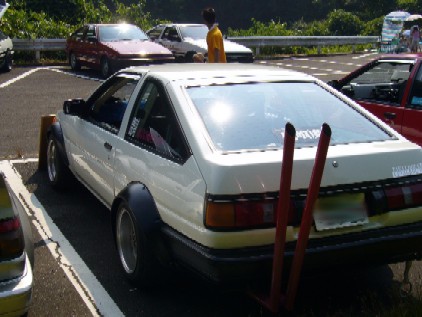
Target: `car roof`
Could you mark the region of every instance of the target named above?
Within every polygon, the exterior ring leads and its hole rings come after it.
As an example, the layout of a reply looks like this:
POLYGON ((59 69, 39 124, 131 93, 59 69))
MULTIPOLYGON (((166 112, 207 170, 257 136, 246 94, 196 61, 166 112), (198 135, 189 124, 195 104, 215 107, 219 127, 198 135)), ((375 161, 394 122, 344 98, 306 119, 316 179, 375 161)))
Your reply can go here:
POLYGON ((131 23, 88 23, 84 25, 91 26, 96 26, 94 27, 103 26, 113 26, 128 25, 132 25, 137 26, 131 23))
POLYGON ((296 71, 279 68, 280 67, 252 64, 230 63, 219 64, 203 63, 191 63, 179 64, 175 63, 173 64, 168 64, 141 66, 130 67, 121 71, 122 72, 145 73, 145 72, 166 78, 171 81, 178 81, 201 82, 209 80, 234 80, 243 82, 247 81, 264 79, 268 80, 273 79, 275 80, 310 81, 318 80, 310 75, 296 71))
POLYGON ((205 24, 191 23, 163 23, 165 24, 160 24, 155 27, 160 27, 177 26, 182 27, 186 26, 201 27, 206 26, 205 24))

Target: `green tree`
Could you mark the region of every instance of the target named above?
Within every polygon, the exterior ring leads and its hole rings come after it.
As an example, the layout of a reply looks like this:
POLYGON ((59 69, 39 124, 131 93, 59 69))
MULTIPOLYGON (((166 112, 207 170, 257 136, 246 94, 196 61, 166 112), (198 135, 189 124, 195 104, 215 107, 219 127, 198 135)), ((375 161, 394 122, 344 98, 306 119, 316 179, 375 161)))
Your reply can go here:
POLYGON ((351 36, 355 35, 360 34, 363 29, 363 24, 361 20, 355 15, 349 12, 345 11, 341 9, 339 10, 335 10, 330 13, 329 14, 327 19, 328 29, 331 35, 347 36, 347 35, 351 36))

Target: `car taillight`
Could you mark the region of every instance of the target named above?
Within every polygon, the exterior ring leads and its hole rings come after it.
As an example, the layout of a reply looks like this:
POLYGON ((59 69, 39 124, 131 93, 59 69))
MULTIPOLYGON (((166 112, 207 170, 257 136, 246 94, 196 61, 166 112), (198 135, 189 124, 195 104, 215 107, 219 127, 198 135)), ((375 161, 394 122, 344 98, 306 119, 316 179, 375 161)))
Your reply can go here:
MULTIPOLYGON (((240 200, 222 202, 218 201, 208 201, 206 211, 205 220, 205 224, 208 228, 219 229, 223 229, 262 228, 275 226, 277 206, 277 199, 249 200, 240 200)), ((289 217, 289 225, 297 225, 300 221, 301 210, 303 209, 303 204, 292 200, 290 204, 289 217)))
POLYGON ((20 226, 20 222, 18 218, 17 217, 13 217, 15 218, 8 219, 1 221, 0 222, 0 234, 5 233, 6 233, 17 230, 20 226))
POLYGON ((0 221, 0 259, 9 259, 17 257, 21 255, 24 249, 24 239, 19 218, 14 217, 6 219, 0 221))
POLYGON ((390 211, 397 210, 414 207, 422 205, 422 184, 413 184, 413 185, 385 188, 372 191, 366 194, 366 201, 370 215, 373 215, 383 213, 390 211))

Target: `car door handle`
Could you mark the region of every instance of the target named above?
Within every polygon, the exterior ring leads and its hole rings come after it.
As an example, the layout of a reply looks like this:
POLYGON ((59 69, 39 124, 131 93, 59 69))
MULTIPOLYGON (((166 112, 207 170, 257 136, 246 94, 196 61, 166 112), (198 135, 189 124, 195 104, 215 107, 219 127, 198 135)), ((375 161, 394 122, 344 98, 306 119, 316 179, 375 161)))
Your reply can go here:
POLYGON ((112 149, 112 145, 110 143, 106 142, 105 141, 104 146, 105 148, 110 151, 112 149))
POLYGON ((395 119, 396 117, 396 113, 390 112, 385 112, 384 115, 385 118, 391 120, 395 119))

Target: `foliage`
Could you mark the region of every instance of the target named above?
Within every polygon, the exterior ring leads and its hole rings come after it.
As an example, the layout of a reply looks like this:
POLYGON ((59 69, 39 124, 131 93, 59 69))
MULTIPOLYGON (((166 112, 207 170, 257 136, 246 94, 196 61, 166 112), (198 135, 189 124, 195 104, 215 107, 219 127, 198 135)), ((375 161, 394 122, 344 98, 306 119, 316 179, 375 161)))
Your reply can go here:
POLYGON ((145 30, 162 21, 152 19, 150 13, 145 11, 145 0, 139 0, 137 4, 124 5, 118 0, 113 0, 113 8, 109 8, 104 2, 104 0, 34 0, 30 1, 16 0, 6 12, 0 22, 1 29, 12 38, 21 38, 25 39, 42 38, 65 38, 74 30, 85 23, 111 23, 124 22, 136 24, 145 30))
POLYGON ((361 35, 370 36, 377 36, 381 34, 382 30, 383 23, 384 19, 384 16, 381 16, 365 23, 364 26, 364 28, 361 35))
POLYGON ((402 9, 402 10, 417 14, 420 14, 421 12, 422 4, 422 0, 397 0, 398 8, 402 9))
POLYGON ((331 35, 346 36, 351 36, 355 35, 360 34, 363 28, 363 24, 361 20, 355 15, 349 12, 339 9, 341 10, 334 10, 328 15, 327 22, 329 32, 331 35))
POLYGON ((262 22, 255 20, 253 17, 251 20, 253 26, 246 30, 234 30, 229 27, 228 34, 231 36, 282 36, 293 35, 293 31, 288 29, 286 23, 281 23, 280 21, 276 22, 272 20, 266 24, 262 22))

